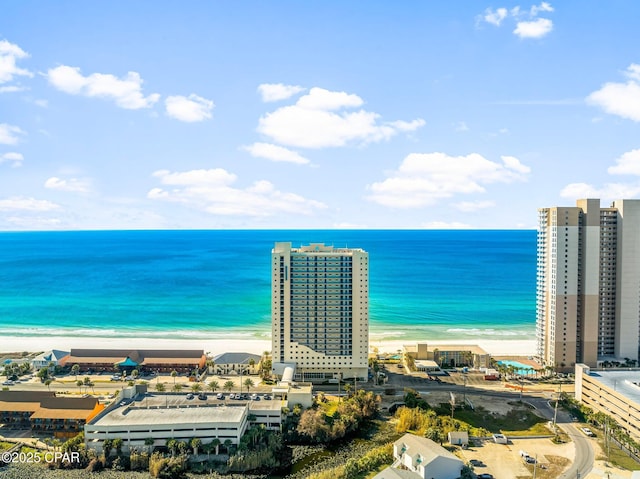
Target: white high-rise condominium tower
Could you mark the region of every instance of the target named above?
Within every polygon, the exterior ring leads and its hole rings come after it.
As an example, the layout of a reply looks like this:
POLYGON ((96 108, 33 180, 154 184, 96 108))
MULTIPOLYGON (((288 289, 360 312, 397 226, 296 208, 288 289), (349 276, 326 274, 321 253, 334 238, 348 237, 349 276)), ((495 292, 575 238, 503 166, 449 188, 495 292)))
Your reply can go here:
POLYGON ((640 352, 640 200, 617 200, 608 208, 601 208, 599 199, 579 199, 575 207, 556 207, 539 209, 539 220, 537 250, 537 354, 546 365, 569 369, 577 362, 596 367, 598 360, 638 360, 640 352))
POLYGON ((368 253, 361 249, 336 248, 322 244, 312 244, 295 248, 288 242, 277 242, 272 252, 272 359, 274 364, 296 364, 296 376, 309 380, 326 380, 340 377, 366 379, 368 370, 369 324, 368 302, 368 253))

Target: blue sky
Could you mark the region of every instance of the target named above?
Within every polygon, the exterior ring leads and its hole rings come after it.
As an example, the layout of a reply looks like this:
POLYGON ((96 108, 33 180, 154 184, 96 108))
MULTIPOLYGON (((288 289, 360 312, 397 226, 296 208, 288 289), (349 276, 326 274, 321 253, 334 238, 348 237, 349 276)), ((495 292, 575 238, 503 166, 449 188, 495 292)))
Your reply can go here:
POLYGON ((537 207, 574 204, 576 198, 599 197, 605 205, 613 199, 640 197, 640 52, 637 25, 640 3, 632 0, 614 2, 579 1, 526 3, 502 2, 166 2, 160 1, 68 2, 4 1, 0 18, 0 230, 211 228, 536 228, 537 207))

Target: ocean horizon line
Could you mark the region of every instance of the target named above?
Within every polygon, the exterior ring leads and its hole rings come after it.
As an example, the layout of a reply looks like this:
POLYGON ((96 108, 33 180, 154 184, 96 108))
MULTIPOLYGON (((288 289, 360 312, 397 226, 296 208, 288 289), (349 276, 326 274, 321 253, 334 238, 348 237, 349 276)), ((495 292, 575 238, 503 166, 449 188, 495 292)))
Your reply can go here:
POLYGON ((110 228, 104 229, 100 228, 90 229, 37 229, 31 230, 27 229, 5 230, 0 230, 0 234, 7 233, 54 233, 75 232, 79 233, 84 232, 175 232, 186 231, 195 232, 199 231, 206 232, 220 231, 224 232, 243 231, 354 231, 367 231, 371 232, 380 231, 435 231, 458 232, 495 231, 536 231, 538 227, 524 228, 483 228, 479 227, 459 228, 430 228, 408 227, 379 227, 369 228, 365 227, 351 228, 320 227, 298 228, 288 227, 284 228, 272 227, 266 228, 252 227, 250 228, 110 228))

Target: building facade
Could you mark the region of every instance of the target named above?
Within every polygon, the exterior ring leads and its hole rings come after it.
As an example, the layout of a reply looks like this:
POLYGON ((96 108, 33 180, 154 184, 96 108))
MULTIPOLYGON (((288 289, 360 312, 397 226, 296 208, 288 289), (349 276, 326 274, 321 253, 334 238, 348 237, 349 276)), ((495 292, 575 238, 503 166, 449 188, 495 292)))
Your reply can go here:
POLYGON ((123 440, 122 452, 129 453, 133 450, 144 451, 152 451, 156 447, 165 447, 169 438, 187 442, 194 438, 199 438, 204 445, 216 440, 221 444, 238 445, 242 437, 250 427, 257 426, 274 431, 280 431, 283 420, 282 410, 286 403, 275 399, 257 401, 220 399, 212 395, 201 398, 191 398, 187 393, 149 393, 144 386, 138 385, 124 389, 113 403, 85 424, 84 429, 86 446, 99 452, 103 450, 105 440, 119 438, 123 440))
POLYGON ((341 377, 366 379, 368 368, 369 326, 369 308, 368 253, 361 249, 336 248, 322 244, 313 244, 293 249, 290 242, 278 242, 272 251, 272 363, 295 364, 297 378, 314 381, 341 377))
POLYGON ((612 418, 636 441, 640 441, 640 369, 613 369, 607 370, 601 369, 595 370, 584 364, 575 364, 575 398, 596 412, 601 412, 612 418))
POLYGON ((640 200, 616 200, 609 208, 601 208, 599 199, 578 200, 575 207, 559 207, 538 209, 536 327, 537 355, 545 365, 568 369, 580 362, 595 367, 599 360, 618 358, 638 359, 640 347, 640 200))
POLYGON ((174 370, 180 373, 187 373, 204 369, 207 359, 203 350, 154 350, 138 349, 132 350, 110 349, 71 349, 70 354, 61 359, 59 364, 64 367, 71 367, 78 365, 81 372, 89 371, 112 372, 116 370, 123 372, 129 372, 135 369, 141 372, 170 372, 174 370))

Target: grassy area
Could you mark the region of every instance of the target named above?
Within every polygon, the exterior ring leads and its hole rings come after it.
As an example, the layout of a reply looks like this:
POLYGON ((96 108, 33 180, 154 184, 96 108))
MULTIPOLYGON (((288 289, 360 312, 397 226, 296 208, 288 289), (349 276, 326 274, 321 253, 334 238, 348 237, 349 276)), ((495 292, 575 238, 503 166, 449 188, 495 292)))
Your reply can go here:
POLYGON ((322 404, 321 406, 325 414, 332 417, 335 413, 337 409, 338 405, 338 401, 329 401, 327 402, 322 404))
POLYGON ((0 441, 0 451, 4 451, 9 449, 15 445, 14 443, 4 441, 0 441))
MULTIPOLYGON (((640 470, 640 464, 636 462, 633 458, 629 457, 626 452, 621 449, 618 445, 611 441, 610 448, 609 447, 610 453, 608 461, 615 466, 624 469, 633 471, 640 470)), ((604 441, 598 441, 600 446, 606 455, 597 459, 607 460, 606 453, 607 449, 604 444, 604 441)))
MULTIPOLYGON (((455 411, 454 418, 467 423, 473 427, 479 428, 483 428, 493 433, 501 432, 510 435, 546 435, 551 434, 545 425, 546 421, 536 415, 527 408, 523 407, 514 408, 505 415, 499 415, 493 414, 481 407, 479 407, 474 410, 467 409, 455 411)), ((443 411, 438 410, 439 415, 447 412, 445 406, 449 407, 447 404, 442 406, 443 411)))

